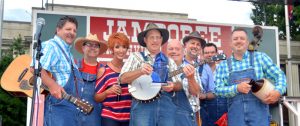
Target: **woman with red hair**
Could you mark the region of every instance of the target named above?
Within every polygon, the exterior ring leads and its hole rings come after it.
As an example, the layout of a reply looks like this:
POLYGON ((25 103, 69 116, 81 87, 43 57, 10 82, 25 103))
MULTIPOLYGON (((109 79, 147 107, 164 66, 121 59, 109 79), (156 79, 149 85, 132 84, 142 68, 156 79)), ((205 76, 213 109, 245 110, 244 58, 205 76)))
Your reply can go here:
POLYGON ((118 78, 122 67, 124 63, 123 60, 126 56, 126 54, 129 48, 130 43, 128 38, 125 34, 121 33, 114 33, 109 36, 108 42, 108 47, 111 52, 113 56, 113 59, 100 69, 97 75, 99 78, 96 83, 96 93, 94 99, 98 102, 102 102, 103 107, 101 115, 102 119, 101 120, 101 126, 129 126, 130 113, 131 101, 131 96, 128 91, 128 84, 120 84, 118 78))

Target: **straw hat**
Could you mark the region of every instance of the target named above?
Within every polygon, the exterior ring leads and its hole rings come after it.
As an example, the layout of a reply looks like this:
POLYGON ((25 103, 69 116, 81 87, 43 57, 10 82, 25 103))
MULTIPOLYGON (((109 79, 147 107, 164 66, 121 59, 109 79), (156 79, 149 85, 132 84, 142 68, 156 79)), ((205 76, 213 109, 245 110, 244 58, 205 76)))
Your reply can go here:
POLYGON ((82 45, 83 47, 84 42, 95 42, 100 44, 100 46, 99 55, 103 54, 105 51, 106 53, 106 51, 108 47, 105 41, 100 41, 95 33, 94 35, 90 33, 84 38, 79 38, 75 40, 75 46, 74 46, 77 51, 82 54, 83 54, 82 45))

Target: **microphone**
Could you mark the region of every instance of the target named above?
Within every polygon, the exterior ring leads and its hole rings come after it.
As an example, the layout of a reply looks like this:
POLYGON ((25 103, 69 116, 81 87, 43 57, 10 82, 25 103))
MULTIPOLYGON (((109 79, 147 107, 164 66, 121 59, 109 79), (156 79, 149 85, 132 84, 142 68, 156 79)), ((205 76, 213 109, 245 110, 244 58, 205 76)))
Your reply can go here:
POLYGON ((40 39, 41 33, 42 30, 44 25, 45 25, 45 19, 40 17, 40 18, 37 19, 36 24, 36 29, 34 37, 34 40, 37 41, 40 39))

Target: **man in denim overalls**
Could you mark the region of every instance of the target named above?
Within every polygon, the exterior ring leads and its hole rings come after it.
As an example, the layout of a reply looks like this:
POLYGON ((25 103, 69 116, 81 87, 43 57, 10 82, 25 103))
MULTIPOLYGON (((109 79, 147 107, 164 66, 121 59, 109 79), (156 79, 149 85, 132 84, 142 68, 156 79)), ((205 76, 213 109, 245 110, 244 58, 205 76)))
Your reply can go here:
POLYGON ((197 126, 200 121, 200 115, 198 111, 199 111, 200 107, 199 101, 199 97, 198 97, 202 88, 201 83, 201 81, 198 70, 198 67, 195 68, 193 65, 194 65, 196 61, 198 56, 198 52, 201 50, 202 44, 205 44, 204 42, 202 43, 200 42, 203 40, 198 33, 194 32, 190 33, 192 34, 196 34, 196 36, 190 36, 192 35, 185 36, 185 38, 183 42, 185 47, 184 49, 182 44, 177 40, 173 40, 168 43, 167 49, 167 53, 168 57, 172 58, 178 66, 182 67, 186 67, 192 70, 191 74, 182 73, 180 75, 182 83, 182 89, 176 92, 176 94, 173 99, 176 106, 175 126, 197 126), (185 48, 186 53, 187 54, 184 54, 184 50, 185 48), (185 56, 184 58, 182 57, 185 56))
MULTIPOLYGON (((216 126, 215 122, 225 113, 227 112, 227 98, 220 97, 216 97, 213 93, 215 87, 215 83, 214 81, 216 66, 217 66, 216 62, 211 62, 203 65, 203 69, 201 73, 201 77, 203 89, 204 89, 200 95, 200 103, 201 108, 200 112, 202 121, 202 126, 216 126)), ((218 54, 218 50, 216 45, 212 43, 206 43, 204 48, 203 49, 203 55, 205 59, 210 59, 214 56, 218 54)))
POLYGON ((149 102, 141 102, 137 99, 133 98, 131 106, 130 122, 130 126, 174 126, 175 120, 175 111, 176 107, 172 100, 172 96, 174 96, 174 91, 180 89, 180 83, 178 75, 169 79, 168 74, 169 72, 177 69, 175 62, 171 59, 165 56, 161 51, 161 46, 168 41, 169 37, 169 33, 167 29, 159 28, 155 23, 149 23, 146 28, 146 30, 138 34, 138 41, 141 46, 145 47, 145 50, 142 52, 135 52, 131 53, 129 57, 123 66, 121 71, 120 78, 121 83, 128 83, 130 84, 136 79, 142 75, 151 75, 153 71, 158 74, 161 82, 166 83, 167 81, 168 85, 166 86, 162 86, 162 90, 160 92, 160 97, 149 102), (149 63, 143 63, 147 61, 149 63))
POLYGON ((75 40, 74 48, 80 53, 84 56, 82 58, 77 60, 76 64, 80 72, 84 82, 83 89, 84 90, 81 90, 83 100, 84 99, 94 106, 94 110, 88 115, 86 115, 80 114, 79 119, 79 121, 80 125, 99 126, 101 126, 101 115, 100 117, 101 109, 101 104, 97 103, 94 99, 95 91, 95 85, 97 77, 97 74, 102 64, 98 63, 97 59, 101 54, 105 53, 107 49, 107 45, 104 41, 100 41, 97 36, 97 34, 93 34, 89 33, 85 38, 79 38, 75 40))
POLYGON ((274 103, 278 101, 281 95, 285 93, 286 89, 286 79, 285 74, 281 71, 279 67, 272 62, 271 58, 264 53, 260 52, 250 52, 247 50, 249 45, 247 33, 243 28, 238 28, 233 30, 231 38, 231 47, 233 52, 232 56, 225 61, 221 62, 217 69, 216 74, 216 83, 215 94, 218 96, 227 97, 229 98, 228 105, 228 126, 269 126, 270 117, 269 112, 269 108, 268 104, 274 103), (274 81, 275 89, 270 92, 264 100, 259 100, 251 91, 251 86, 248 84, 251 78, 252 79, 256 80, 264 78, 274 81))
POLYGON ((62 95, 64 92, 80 99, 81 98, 81 94, 79 90, 81 90, 83 85, 82 78, 76 65, 75 65, 73 57, 70 50, 74 40, 76 37, 78 24, 76 18, 69 16, 65 16, 60 18, 57 24, 56 28, 56 32, 54 38, 42 43, 42 51, 43 55, 40 60, 41 66, 42 67, 41 74, 42 81, 49 89, 50 94, 46 98, 45 102, 44 119, 44 126, 79 126, 78 119, 79 115, 82 114, 77 108, 77 107, 66 99, 64 99, 62 95), (47 73, 48 72, 52 73, 52 77, 47 73))

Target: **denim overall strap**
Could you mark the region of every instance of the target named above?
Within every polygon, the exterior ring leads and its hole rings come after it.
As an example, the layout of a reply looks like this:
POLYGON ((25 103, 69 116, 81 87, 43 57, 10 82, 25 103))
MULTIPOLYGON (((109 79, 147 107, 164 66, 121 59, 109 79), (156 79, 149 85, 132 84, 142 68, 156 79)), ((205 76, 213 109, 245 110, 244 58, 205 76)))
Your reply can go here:
MULTIPOLYGON (((257 98, 253 95, 251 91, 247 94, 239 93, 235 96, 231 98, 229 98, 228 105, 228 125, 233 126, 268 126, 269 124, 269 112, 268 105, 267 105, 263 103, 257 98)), ((238 84, 245 81, 246 80, 252 79, 256 79, 254 65, 254 55, 251 51, 250 53, 249 60, 250 64, 251 64, 249 68, 243 70, 235 71, 232 70, 232 63, 233 65, 231 58, 229 61, 227 60, 229 71, 229 77, 228 82, 229 86, 238 84)), ((243 59, 242 61, 236 61, 236 63, 243 62, 247 61, 247 59, 243 59)))
POLYGON ((202 64, 201 66, 200 64, 198 71, 199 71, 199 75, 202 76, 203 68, 204 64, 202 64))
MULTIPOLYGON (((84 83, 81 76, 80 75, 78 69, 75 69, 73 65, 74 65, 73 62, 73 60, 68 57, 66 53, 59 44, 55 43, 60 49, 63 53, 65 57, 67 60, 68 61, 70 62, 71 68, 71 72, 73 76, 72 76, 73 78, 76 91, 75 94, 73 93, 75 92, 71 92, 69 93, 73 94, 73 96, 78 97, 80 97, 79 90, 82 85, 77 84, 80 83, 84 83)), ((71 88, 73 88, 72 86, 71 88)))
MULTIPOLYGON (((63 53, 65 57, 67 60, 68 61, 70 62, 71 68, 71 72, 73 76, 72 76, 74 81, 76 94, 74 94, 72 90, 72 92, 68 92, 66 93, 70 93, 74 95, 75 96, 79 97, 79 93, 78 88, 79 88, 77 83, 77 79, 78 79, 76 76, 75 71, 74 73, 74 68, 72 59, 70 59, 66 53, 62 48, 60 45, 55 42, 54 42, 57 46, 63 53)), ((69 89, 70 91, 73 89, 69 89)), ((69 88, 74 88, 72 87, 71 87, 69 88)), ((77 73, 78 75, 78 72, 77 73)), ((70 77, 71 79, 71 76, 70 77)))
MULTIPOLYGON (((254 52, 249 52, 250 57, 249 61, 250 59, 250 66, 253 67, 254 67, 254 52)), ((229 58, 227 59, 227 63, 229 70, 229 72, 232 72, 232 61, 231 60, 233 59, 229 58)))
POLYGON ((77 61, 76 64, 79 70, 80 69, 82 68, 82 58, 79 58, 75 60, 77 61))
POLYGON ((140 53, 142 56, 144 60, 144 61, 148 61, 149 60, 147 56, 146 57, 144 52, 140 52, 140 53))
POLYGON ((225 61, 227 61, 227 65, 229 70, 229 73, 232 72, 232 61, 231 60, 233 59, 229 58, 225 61))

